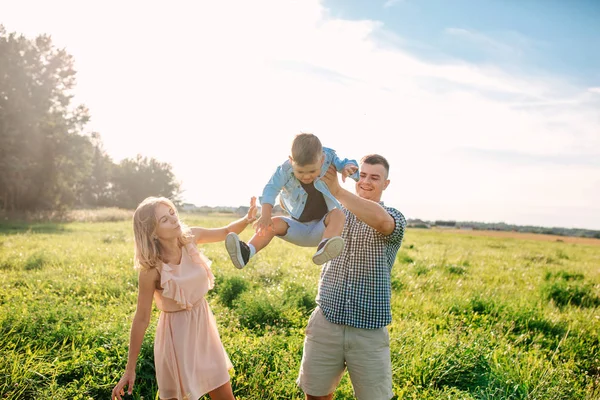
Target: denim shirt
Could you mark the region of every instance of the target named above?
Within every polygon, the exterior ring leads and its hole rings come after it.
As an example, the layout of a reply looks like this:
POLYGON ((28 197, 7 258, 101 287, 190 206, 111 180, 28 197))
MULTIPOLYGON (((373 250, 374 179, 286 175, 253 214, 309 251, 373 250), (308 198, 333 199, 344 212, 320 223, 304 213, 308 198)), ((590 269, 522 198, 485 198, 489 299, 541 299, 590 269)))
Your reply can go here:
MULTIPOLYGON (((259 198, 261 205, 266 204, 274 205, 277 195, 280 194, 283 205, 287 212, 294 218, 299 218, 303 211, 308 196, 306 192, 302 187, 300 181, 294 176, 291 162, 288 160, 279 166, 263 190, 262 194, 259 198)), ((341 208, 340 204, 331 193, 326 185, 321 179, 327 171, 330 165, 334 166, 339 173, 347 164, 355 165, 358 169, 358 165, 355 160, 343 159, 338 158, 334 150, 329 148, 324 147, 323 152, 325 157, 319 177, 315 179, 314 184, 315 188, 323 194, 328 210, 330 211, 335 208, 341 208)), ((356 181, 360 178, 358 170, 349 177, 356 181)))

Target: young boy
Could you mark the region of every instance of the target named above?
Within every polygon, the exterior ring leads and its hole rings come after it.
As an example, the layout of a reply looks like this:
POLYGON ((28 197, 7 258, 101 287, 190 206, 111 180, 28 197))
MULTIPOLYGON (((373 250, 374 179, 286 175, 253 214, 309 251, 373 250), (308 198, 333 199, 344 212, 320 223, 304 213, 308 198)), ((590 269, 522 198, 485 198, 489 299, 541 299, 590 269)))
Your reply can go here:
POLYGON ((303 133, 296 136, 292 144, 291 155, 287 161, 280 165, 263 190, 262 195, 259 199, 262 206, 262 215, 255 224, 256 232, 247 244, 239 239, 235 233, 231 233, 226 237, 225 245, 233 263, 238 268, 243 268, 254 255, 268 245, 275 236, 300 246, 310 247, 319 246, 312 258, 315 264, 320 265, 339 255, 344 245, 344 240, 340 237, 345 221, 345 216, 339 203, 330 192, 327 186, 321 179, 331 164, 342 174, 342 180, 349 176, 358 182, 358 165, 355 160, 339 159, 334 150, 322 147, 320 140, 315 135, 303 133), (280 202, 291 217, 272 217, 272 210, 278 193, 280 196, 280 202))

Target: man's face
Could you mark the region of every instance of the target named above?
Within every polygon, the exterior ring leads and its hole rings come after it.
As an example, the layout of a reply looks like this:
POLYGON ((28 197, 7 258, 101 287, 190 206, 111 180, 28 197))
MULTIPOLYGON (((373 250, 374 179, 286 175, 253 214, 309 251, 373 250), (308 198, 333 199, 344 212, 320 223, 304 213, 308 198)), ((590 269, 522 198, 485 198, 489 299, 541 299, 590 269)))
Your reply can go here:
POLYGON ((377 202, 380 201, 383 191, 387 188, 389 181, 386 176, 386 171, 384 166, 380 164, 373 165, 366 163, 360 164, 360 177, 355 187, 356 192, 359 197, 377 202))
POLYGON ((319 158, 318 160, 313 163, 305 165, 300 165, 292 160, 292 165, 294 176, 300 181, 305 184, 311 183, 320 175, 321 169, 323 162, 323 158, 319 158))

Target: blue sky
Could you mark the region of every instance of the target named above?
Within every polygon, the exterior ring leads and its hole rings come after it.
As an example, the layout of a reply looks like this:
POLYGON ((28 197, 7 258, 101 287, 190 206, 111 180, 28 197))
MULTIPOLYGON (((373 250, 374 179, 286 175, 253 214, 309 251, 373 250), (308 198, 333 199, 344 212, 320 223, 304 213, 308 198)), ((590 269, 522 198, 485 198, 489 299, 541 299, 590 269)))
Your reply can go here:
POLYGON ((278 164, 287 158, 292 137, 301 131, 315 133, 327 147, 335 148, 341 157, 360 159, 366 153, 382 153, 391 162, 390 184, 383 198, 410 218, 467 220, 600 229, 600 1, 401 0, 397 1, 287 0, 233 0, 226 2, 179 1, 175 3, 142 0, 90 2, 74 0, 9 0, 0 2, 0 22, 9 30, 32 36, 47 32, 56 44, 73 55, 78 75, 74 101, 88 105, 92 118, 87 130, 100 132, 106 149, 115 161, 141 153, 170 163, 182 183, 184 200, 200 205, 241 205, 252 195, 258 196, 278 164))
POLYGON ((446 57, 461 59, 469 62, 495 64, 506 68, 533 72, 563 74, 575 84, 597 85, 600 80, 600 2, 593 0, 575 0, 571 1, 549 0, 396 0, 379 1, 358 0, 325 0, 324 5, 334 17, 352 19, 369 19, 381 21, 385 27, 403 39, 405 48, 421 57, 434 60, 446 57))

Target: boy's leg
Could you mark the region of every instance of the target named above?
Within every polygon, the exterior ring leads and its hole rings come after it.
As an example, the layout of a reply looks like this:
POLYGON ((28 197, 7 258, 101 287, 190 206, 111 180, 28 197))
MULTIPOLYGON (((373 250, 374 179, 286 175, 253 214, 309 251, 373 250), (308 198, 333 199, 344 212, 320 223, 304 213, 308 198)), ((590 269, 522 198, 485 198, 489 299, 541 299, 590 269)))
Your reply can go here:
POLYGON ((322 237, 325 227, 323 223, 324 219, 307 222, 300 222, 291 218, 283 217, 282 218, 289 227, 284 235, 278 236, 283 240, 298 246, 307 247, 314 247, 318 245, 322 237))
POLYGON ((232 262, 236 268, 241 269, 249 262, 249 259, 262 249, 267 246, 274 236, 278 236, 285 235, 288 229, 288 225, 282 217, 273 217, 274 228, 273 231, 265 232, 259 235, 257 234, 253 235, 248 244, 247 244, 239 239, 238 235, 232 232, 228 234, 225 241, 225 245, 232 262))
POLYGON ((330 238, 337 236, 341 236, 346 219, 344 213, 339 209, 335 208, 329 212, 326 216, 324 223, 326 227, 323 235, 323 239, 330 238))
POLYGON ((287 232, 289 227, 284 218, 280 217, 273 217, 272 219, 274 226, 274 230, 269 232, 264 232, 260 234, 254 234, 250 240, 249 244, 253 245, 256 253, 257 253, 269 244, 272 239, 276 236, 284 236, 287 232))
POLYGON ((325 231, 323 232, 322 239, 318 246, 317 250, 313 256, 313 262, 318 265, 321 265, 338 256, 342 252, 344 245, 344 241, 340 236, 342 232, 345 221, 345 216, 343 212, 337 208, 328 213, 324 219, 325 231))

